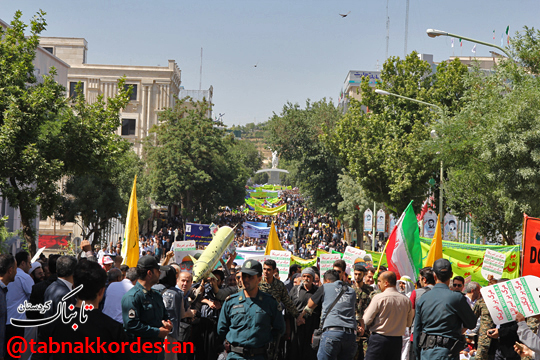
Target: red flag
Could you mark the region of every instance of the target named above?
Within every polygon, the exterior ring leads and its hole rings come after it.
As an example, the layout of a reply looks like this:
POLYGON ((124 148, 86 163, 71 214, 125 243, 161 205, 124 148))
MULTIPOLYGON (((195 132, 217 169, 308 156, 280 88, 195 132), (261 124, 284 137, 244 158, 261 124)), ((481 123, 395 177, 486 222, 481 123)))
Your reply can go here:
POLYGON ((529 275, 533 275, 537 276, 540 272, 540 219, 530 217, 524 214, 524 219, 522 235, 522 249, 523 247, 522 271, 521 276, 529 275))

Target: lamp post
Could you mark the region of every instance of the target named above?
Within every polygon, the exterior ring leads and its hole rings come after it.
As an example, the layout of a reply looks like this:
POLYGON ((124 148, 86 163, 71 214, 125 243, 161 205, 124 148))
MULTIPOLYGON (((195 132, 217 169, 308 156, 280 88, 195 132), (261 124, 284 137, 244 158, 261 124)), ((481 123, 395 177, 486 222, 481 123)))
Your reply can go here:
MULTIPOLYGON (((404 99, 410 101, 419 103, 424 105, 433 107, 439 110, 442 116, 444 114, 444 110, 440 107, 434 104, 429 103, 419 100, 392 93, 380 89, 376 89, 375 92, 381 95, 392 96, 404 99)), ((441 228, 444 223, 443 197, 443 163, 441 160, 440 171, 440 180, 439 203, 439 212, 440 216, 441 228)), ((434 129, 430 133, 431 139, 436 139, 439 137, 434 129)))
POLYGON ((513 59, 511 55, 507 50, 502 47, 486 42, 474 39, 451 33, 439 30, 433 29, 427 29, 426 31, 428 36, 434 38, 440 36, 448 36, 465 40, 483 45, 490 47, 496 48, 503 52, 505 54, 511 59, 513 59))

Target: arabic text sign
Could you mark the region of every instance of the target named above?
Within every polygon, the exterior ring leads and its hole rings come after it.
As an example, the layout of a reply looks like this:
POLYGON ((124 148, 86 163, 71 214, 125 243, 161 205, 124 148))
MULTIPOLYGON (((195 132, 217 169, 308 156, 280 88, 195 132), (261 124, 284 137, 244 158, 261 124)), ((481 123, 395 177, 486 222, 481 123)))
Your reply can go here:
POLYGON ((486 280, 488 277, 488 275, 492 275, 496 279, 501 279, 504 269, 506 259, 506 255, 489 249, 487 249, 484 256, 483 265, 481 271, 482 275, 486 280))
POLYGON ((320 257, 320 271, 321 275, 325 273, 327 271, 333 269, 333 264, 336 260, 340 260, 341 258, 340 254, 321 254, 320 257))
POLYGON ((187 223, 185 227, 185 240, 194 240, 197 244, 202 245, 208 245, 212 238, 210 227, 209 225, 205 224, 187 223))
POLYGON ((496 325, 507 323, 515 320, 516 313, 519 312, 527 317, 540 314, 540 278, 531 275, 482 288, 481 292, 493 320, 496 325))
POLYGON ((279 272, 280 280, 285 281, 288 277, 289 270, 291 257, 291 253, 288 251, 271 250, 270 254, 270 258, 276 262, 279 272))
POLYGON ((359 258, 363 261, 365 261, 363 259, 366 253, 364 250, 362 250, 349 246, 348 245, 343 256, 343 260, 346 262, 347 266, 347 274, 350 274, 351 270, 355 263, 355 260, 359 258))

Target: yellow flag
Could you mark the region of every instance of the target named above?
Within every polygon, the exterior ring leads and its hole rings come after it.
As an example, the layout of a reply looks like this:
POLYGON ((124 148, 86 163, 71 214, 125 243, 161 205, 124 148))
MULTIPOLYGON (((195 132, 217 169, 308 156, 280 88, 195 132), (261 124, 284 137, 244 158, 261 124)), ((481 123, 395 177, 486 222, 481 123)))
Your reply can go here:
POLYGON ((122 264, 131 267, 136 267, 139 259, 139 244, 138 239, 139 235, 138 212, 137 208, 136 185, 136 175, 135 177, 130 198, 125 229, 125 233, 122 245, 121 255, 123 259, 122 264))
POLYGON ((432 267, 434 262, 439 259, 443 258, 442 249, 443 248, 442 243, 442 236, 440 220, 440 216, 439 214, 436 229, 430 248, 426 261, 425 266, 428 267, 432 267))
POLYGON ((271 250, 277 250, 284 251, 284 250, 279 240, 275 227, 273 220, 272 222, 270 232, 266 247, 265 254, 266 255, 270 255, 271 250))

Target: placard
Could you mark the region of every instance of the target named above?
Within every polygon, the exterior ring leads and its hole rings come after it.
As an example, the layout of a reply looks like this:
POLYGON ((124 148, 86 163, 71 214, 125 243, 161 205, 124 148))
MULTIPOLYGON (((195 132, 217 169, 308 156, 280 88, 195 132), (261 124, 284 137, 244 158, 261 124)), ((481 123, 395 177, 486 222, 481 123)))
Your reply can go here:
POLYGON ((366 253, 364 250, 359 249, 349 246, 348 245, 343 256, 343 260, 346 262, 347 266, 346 272, 349 274, 351 273, 351 268, 353 268, 355 263, 357 259, 361 259, 362 263, 364 261, 364 257, 366 253))
POLYGON ((181 271, 187 271, 192 272, 193 262, 191 258, 198 254, 202 254, 203 250, 196 250, 196 241, 175 241, 171 247, 174 254, 174 262, 179 264, 181 271))
POLYGON ((385 213, 383 209, 377 210, 376 232, 384 232, 385 230, 385 223, 386 217, 385 213))
POLYGON ((270 258, 276 262, 279 272, 279 276, 281 281, 285 281, 288 277, 291 257, 291 253, 289 251, 271 250, 270 254, 270 258))
POLYGON ((364 230, 365 232, 374 230, 373 229, 373 214, 372 210, 368 208, 364 213, 364 230))
POLYGON ((530 275, 522 277, 482 288, 481 291, 483 298, 490 312, 491 317, 496 325, 507 323, 515 320, 515 315, 518 312, 528 317, 540 314, 540 278, 530 275))
POLYGON ((506 259, 506 255, 489 249, 486 249, 485 253, 482 267, 481 272, 482 276, 488 281, 488 275, 493 275, 493 279, 494 278, 498 280, 502 278, 502 276, 506 259))
POLYGON ((424 216, 423 220, 424 222, 424 237, 431 238, 433 238, 435 233, 437 222, 437 214, 432 210, 428 210, 424 216))
POLYGON ((447 213, 444 217, 444 236, 443 240, 453 240, 457 239, 457 218, 453 215, 449 213, 447 213))
POLYGON ((322 254, 319 256, 320 260, 320 271, 321 277, 327 271, 333 269, 333 264, 336 260, 340 260, 341 258, 340 254, 322 254))

